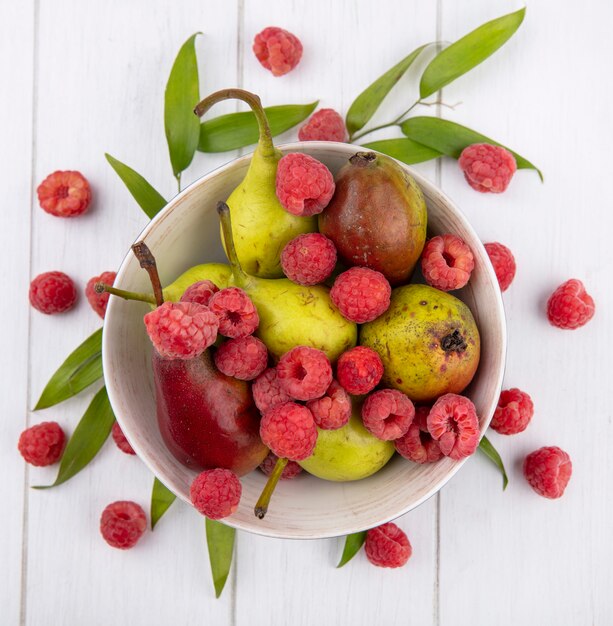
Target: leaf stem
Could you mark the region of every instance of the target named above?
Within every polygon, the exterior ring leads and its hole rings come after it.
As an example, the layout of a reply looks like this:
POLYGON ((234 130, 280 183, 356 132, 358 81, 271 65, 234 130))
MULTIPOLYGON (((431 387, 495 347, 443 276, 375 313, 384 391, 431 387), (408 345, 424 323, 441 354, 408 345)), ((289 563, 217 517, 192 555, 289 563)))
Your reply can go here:
POLYGON ((256 517, 260 519, 264 518, 267 512, 269 503, 272 495, 289 459, 284 458, 279 458, 276 463, 274 468, 255 506, 254 511, 256 517))
POLYGON ((94 289, 96 293, 102 293, 106 292, 112 295, 120 297, 126 300, 139 301, 146 302, 152 304, 156 304, 155 298, 152 294, 148 294, 123 290, 108 285, 104 283, 99 282, 94 285, 94 289))
POLYGON ((181 172, 179 172, 175 177, 177 181, 178 187, 178 193, 182 192, 181 191, 181 172))

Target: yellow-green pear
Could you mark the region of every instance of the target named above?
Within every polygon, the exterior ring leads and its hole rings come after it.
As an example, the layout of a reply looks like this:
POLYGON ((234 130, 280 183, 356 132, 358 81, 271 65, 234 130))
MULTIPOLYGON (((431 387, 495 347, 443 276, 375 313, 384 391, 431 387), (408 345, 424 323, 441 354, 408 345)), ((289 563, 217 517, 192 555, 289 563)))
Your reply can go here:
POLYGON ((210 280, 220 289, 226 288, 229 284, 230 279, 232 275, 232 271, 229 265, 220 263, 209 263, 195 266, 189 269, 182 274, 163 290, 164 300, 178 302, 188 287, 197 282, 204 280, 210 280))

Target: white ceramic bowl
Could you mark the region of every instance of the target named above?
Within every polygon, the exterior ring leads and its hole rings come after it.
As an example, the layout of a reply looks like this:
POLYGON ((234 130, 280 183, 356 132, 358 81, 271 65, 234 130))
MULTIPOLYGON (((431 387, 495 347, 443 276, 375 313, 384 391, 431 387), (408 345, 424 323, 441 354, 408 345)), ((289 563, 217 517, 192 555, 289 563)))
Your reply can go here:
MULTIPOLYGON (((257 470, 242 478, 243 491, 239 510, 225 521, 231 526, 259 534, 282 538, 324 538, 360 531, 391 520, 413 509, 438 491, 464 464, 445 458, 434 464, 417 465, 396 455, 381 471, 362 481, 340 483, 321 480, 304 473, 293 481, 279 483, 265 520, 254 517, 253 507, 267 479, 257 470)), ((158 478, 182 499, 189 503, 189 487, 195 473, 176 460, 163 443, 157 423, 150 359, 151 346, 142 321, 147 305, 112 297, 106 313, 103 338, 103 363, 105 380, 112 406, 123 431, 138 455, 158 478)), ((476 405, 483 433, 491 419, 501 390, 506 348, 506 333, 503 306, 497 280, 485 250, 467 220, 449 199, 419 174, 403 165, 421 185, 428 207, 429 233, 455 233, 468 243, 475 255, 475 268, 469 284, 459 295, 470 307, 478 323, 482 341, 481 359, 478 371, 467 393, 476 405)), ((199 179, 174 198, 149 224, 137 239, 145 241, 156 256, 163 284, 168 284, 189 267, 199 263, 225 260, 219 237, 216 203, 225 199, 244 176, 250 159, 248 155, 229 163, 199 179)), ((357 149, 354 145, 329 142, 305 142, 280 146, 284 152, 304 152, 322 161, 335 173, 357 149)), ((118 272, 116 286, 133 291, 150 291, 148 276, 139 266, 132 254, 128 252, 118 272)))

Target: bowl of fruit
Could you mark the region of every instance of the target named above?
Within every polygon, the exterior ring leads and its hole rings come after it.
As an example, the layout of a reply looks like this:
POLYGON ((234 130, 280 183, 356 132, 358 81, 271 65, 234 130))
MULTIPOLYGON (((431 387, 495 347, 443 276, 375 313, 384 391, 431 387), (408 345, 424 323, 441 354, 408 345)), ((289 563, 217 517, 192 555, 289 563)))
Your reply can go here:
POLYGON ((237 97, 249 103, 257 117, 261 133, 256 151, 203 176, 177 195, 145 228, 119 268, 105 319, 103 339, 103 366, 109 397, 117 419, 134 450, 165 486, 209 517, 257 534, 286 538, 323 538, 353 533, 385 523, 409 511, 437 492, 475 451, 491 419, 500 394, 506 350, 506 332, 500 288, 486 252, 471 225, 449 198, 411 168, 383 155, 338 142, 301 142, 275 147, 257 96, 238 90, 227 90, 210 95, 195 109, 200 115, 221 98, 237 97))

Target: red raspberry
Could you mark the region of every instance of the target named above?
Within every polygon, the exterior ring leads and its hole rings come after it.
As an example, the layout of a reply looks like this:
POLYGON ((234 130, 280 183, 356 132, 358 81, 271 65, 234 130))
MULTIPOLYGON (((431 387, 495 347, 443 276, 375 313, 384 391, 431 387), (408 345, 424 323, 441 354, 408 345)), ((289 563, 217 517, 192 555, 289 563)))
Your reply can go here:
POLYGON ((193 481, 190 488, 190 498, 195 508, 202 514, 211 519, 216 520, 224 518, 234 513, 237 509, 241 498, 242 486, 236 474, 230 470, 218 468, 201 472, 193 481))
POLYGON ((108 505, 102 513, 100 521, 100 531, 105 541, 111 546, 120 549, 128 549, 133 547, 141 537, 146 529, 147 524, 145 512, 138 504, 130 501, 117 501, 108 505))
POLYGON ((330 276, 336 264, 337 256, 336 248, 330 239, 318 233, 307 233, 299 236, 290 241, 282 251, 280 259, 283 271, 290 280, 302 285, 314 285, 322 282, 330 276))
POLYGON ((215 354, 214 360, 217 367, 223 374, 234 377, 241 380, 252 380, 259 376, 266 368, 268 359, 268 352, 264 343, 260 340, 252 336, 243 337, 229 340, 220 345, 215 354))
POLYGON ((287 402, 275 406, 264 414, 260 423, 260 435, 263 442, 276 456, 294 461, 299 461, 308 458, 312 453, 316 443, 318 432, 312 415, 308 407, 292 402, 287 402))
POLYGON ((455 290, 465 286, 469 281, 471 273, 474 268, 474 259, 471 249, 459 237, 449 234, 437 236, 430 239, 423 250, 421 262, 422 272, 427 283, 435 288, 445 291, 455 290))
POLYGON ((390 306, 391 287, 384 275, 377 271, 362 267, 353 267, 337 276, 330 293, 331 299, 345 318, 356 323, 364 323, 374 320, 386 311, 390 306))
POLYGON ((467 398, 453 393, 449 393, 438 398, 429 413, 427 419, 427 427, 433 438, 439 442, 440 448, 444 455, 456 460, 472 455, 475 451, 479 442, 479 424, 474 404, 467 398))
POLYGON ((299 153, 291 153, 282 157, 278 164, 276 179, 276 194, 281 204, 289 213, 299 216, 311 216, 321 213, 330 201, 334 193, 335 187, 334 179, 328 168, 321 162, 308 155, 299 153))
POLYGON ((43 467, 56 463, 61 458, 65 443, 65 434, 57 422, 43 422, 27 429, 22 432, 19 438, 18 445, 18 449, 25 461, 31 465, 43 467))
POLYGON ((256 406, 262 414, 277 405, 291 400, 291 397, 282 389, 278 379, 276 368, 269 368, 260 375, 255 381, 252 386, 252 393, 256 406))
POLYGON ((525 430, 533 416, 534 410, 534 406, 532 400, 528 394, 516 388, 501 391, 501 393, 499 401, 490 425, 495 431, 501 434, 508 435, 516 434, 525 430))
POLYGON ((180 299, 181 302, 195 302, 203 305, 208 306, 213 295, 219 291, 219 289, 211 280, 202 280, 190 285, 183 294, 180 299))
POLYGON ((487 192, 498 193, 504 192, 508 186, 517 168, 515 159, 509 151, 500 146, 483 143, 470 145, 463 150, 458 161, 468 183, 474 189, 483 193, 487 192))
POLYGON ((303 48, 299 39, 291 33, 283 29, 276 27, 267 27, 255 36, 253 47, 253 52, 262 66, 272 72, 273 76, 281 76, 287 73, 297 66, 302 56, 303 48))
POLYGON ((130 455, 134 455, 136 454, 124 434, 118 422, 114 422, 112 429, 112 437, 115 443, 120 450, 125 453, 130 455))
POLYGON ((408 397, 398 390, 385 389, 375 392, 367 397, 362 407, 361 415, 365 427, 376 437, 384 441, 394 440, 404 435, 407 431, 413 420, 415 413, 414 405, 408 397))
POLYGON ((400 567, 406 564, 412 553, 412 547, 405 533, 395 524, 390 522, 369 530, 368 530, 365 542, 365 549, 366 555, 369 561, 376 566, 394 568, 400 567))
POLYGON ((116 277, 116 273, 107 271, 102 273, 101 275, 92 277, 87 283, 85 291, 87 299, 93 309, 100 317, 104 319, 110 295, 108 292, 97 293, 94 288, 97 282, 112 286, 116 277))
POLYGON ((214 294, 209 302, 210 310, 219 318, 219 333, 227 337, 236 338, 251 335, 257 328, 259 324, 259 316, 255 306, 245 291, 236 287, 229 287, 214 294))
POLYGON ((416 407, 414 419, 406 434, 395 441, 395 447, 397 452, 405 458, 419 464, 435 462, 439 460, 443 455, 440 449, 439 443, 432 438, 427 428, 427 417, 430 411, 430 407, 420 406, 422 407, 416 407))
POLYGON ((510 249, 502 244, 497 243, 486 243, 484 246, 492 264, 502 292, 504 292, 509 287, 515 276, 516 270, 516 263, 513 255, 510 249))
POLYGON ((215 342, 219 324, 217 316, 206 307, 197 303, 185 302, 164 302, 162 305, 144 316, 144 320, 148 334, 154 346, 161 356, 170 359, 187 359, 197 357, 207 348, 215 342))
POLYGON ((345 142, 347 139, 347 132, 343 118, 335 111, 329 108, 324 108, 313 114, 306 124, 300 128, 298 135, 299 141, 326 141, 345 142))
POLYGON ((583 284, 579 279, 570 279, 558 287, 548 300, 547 307, 547 315, 551 324, 562 329, 576 329, 586 324, 593 316, 595 312, 595 305, 591 296, 587 293, 583 284))
POLYGON ((62 272, 56 271, 42 273, 32 280, 29 290, 29 299, 32 306, 39 311, 45 314, 52 314, 64 312, 72 308, 76 301, 77 297, 77 291, 74 283, 71 278, 62 272))
POLYGON ((277 366, 277 375, 280 386, 292 399, 306 401, 318 398, 324 395, 332 380, 332 370, 329 360, 323 351, 305 346, 297 346, 282 356, 277 366))
MULTIPOLYGON (((280 477, 281 480, 290 480, 294 478, 302 472, 302 468, 295 461, 288 461, 280 477)), ((260 470, 267 476, 270 476, 276 464, 278 457, 270 451, 268 455, 259 466, 260 470)))
POLYGON ((60 217, 74 217, 82 214, 88 209, 91 199, 91 193, 88 181, 79 171, 56 171, 48 176, 37 188, 39 203, 42 209, 48 213, 60 217))
POLYGON ((368 393, 374 389, 378 384, 382 377, 384 369, 382 361, 378 354, 373 350, 369 348, 361 346, 357 346, 341 355, 337 364, 337 377, 339 382, 348 393, 354 395, 363 395, 368 393))
POLYGON ((536 493, 547 498, 554 499, 562 496, 569 481, 572 473, 572 463, 569 455, 558 447, 543 447, 529 454, 524 460, 523 471, 525 477, 536 493))
POLYGON ((314 421, 319 428, 326 430, 335 430, 347 424, 351 416, 352 405, 350 397, 337 381, 333 380, 326 392, 326 394, 320 398, 308 402, 307 407, 313 415, 314 421))

